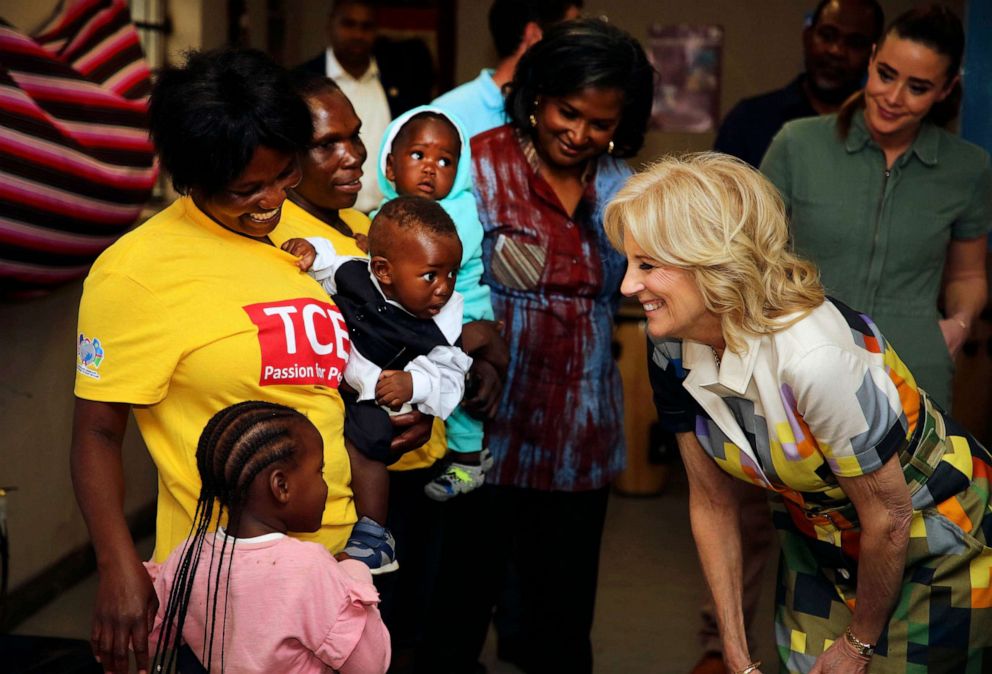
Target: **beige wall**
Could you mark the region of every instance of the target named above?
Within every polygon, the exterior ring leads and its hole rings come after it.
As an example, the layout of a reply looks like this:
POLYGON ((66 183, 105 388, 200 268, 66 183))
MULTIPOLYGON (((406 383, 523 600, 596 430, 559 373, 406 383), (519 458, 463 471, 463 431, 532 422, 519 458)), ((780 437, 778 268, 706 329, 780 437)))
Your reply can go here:
MULTIPOLYGON (((75 360, 76 318, 82 283, 78 281, 43 298, 13 303, 0 301, 0 353, 5 363, 0 393, 0 424, 3 439, 0 445, 0 486, 17 485, 7 498, 11 561, 10 585, 12 589, 57 561, 68 552, 87 542, 88 535, 74 498, 69 472, 68 450, 70 445, 75 360)), ((156 494, 155 473, 132 419, 124 449, 127 490, 124 511, 131 513, 154 499, 156 494)))
POLYGON ((51 16, 53 10, 57 3, 51 0, 10 0, 0 5, 0 16, 18 29, 29 33, 41 27, 46 20, 51 16))
POLYGON ((323 0, 287 0, 285 7, 288 30, 291 36, 287 36, 285 54, 285 65, 292 67, 312 58, 327 48, 326 26, 330 2, 323 0))
POLYGON ((168 38, 167 57, 168 63, 182 63, 181 53, 185 50, 195 48, 209 49, 223 46, 227 40, 227 0, 166 0, 173 25, 173 34, 168 38))

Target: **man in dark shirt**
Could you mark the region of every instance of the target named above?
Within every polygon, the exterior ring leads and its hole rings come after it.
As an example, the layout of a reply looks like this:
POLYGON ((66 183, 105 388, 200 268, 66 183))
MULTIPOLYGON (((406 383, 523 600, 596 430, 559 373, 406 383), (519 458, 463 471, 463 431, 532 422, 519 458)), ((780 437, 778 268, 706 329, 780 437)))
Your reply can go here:
POLYGON ((842 103, 861 86, 873 44, 880 36, 884 26, 883 12, 876 0, 820 0, 808 25, 803 30, 805 72, 783 88, 741 101, 728 113, 719 130, 713 149, 736 156, 757 167, 775 135, 786 122, 797 118, 836 112, 842 103))

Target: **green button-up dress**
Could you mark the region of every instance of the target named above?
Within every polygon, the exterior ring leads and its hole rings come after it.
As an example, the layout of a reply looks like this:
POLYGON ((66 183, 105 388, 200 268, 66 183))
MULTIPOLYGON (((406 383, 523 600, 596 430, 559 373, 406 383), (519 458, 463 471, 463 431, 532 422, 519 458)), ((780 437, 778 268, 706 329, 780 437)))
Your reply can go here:
POLYGON ((913 145, 887 170, 883 152, 870 137, 861 112, 857 112, 846 140, 838 136, 836 115, 802 119, 787 124, 774 139, 760 169, 779 189, 791 216, 792 239, 798 253, 818 264, 827 294, 872 317, 925 391, 944 407, 950 406, 953 364, 940 331, 937 304, 949 241, 986 236, 992 222, 992 173, 989 156, 983 149, 931 124, 924 123, 913 145))

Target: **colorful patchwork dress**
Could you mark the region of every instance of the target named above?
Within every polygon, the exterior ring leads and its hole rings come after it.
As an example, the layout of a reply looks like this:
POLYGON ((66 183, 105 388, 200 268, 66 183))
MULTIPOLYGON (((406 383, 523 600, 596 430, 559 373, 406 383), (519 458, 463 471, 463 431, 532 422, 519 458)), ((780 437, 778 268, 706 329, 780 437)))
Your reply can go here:
POLYGON ((776 602, 776 640, 784 672, 809 672, 818 656, 848 627, 855 604, 860 540, 858 515, 836 480, 873 473, 895 454, 903 468, 914 509, 902 588, 891 618, 881 636, 869 673, 992 672, 992 548, 992 519, 989 515, 990 454, 925 395, 870 318, 830 299, 793 324, 771 335, 750 338, 742 355, 726 351, 720 365, 709 347, 695 342, 663 341, 656 343, 649 367, 662 422, 673 432, 694 431, 704 450, 730 475, 770 490, 774 524, 779 531, 782 548, 776 602))

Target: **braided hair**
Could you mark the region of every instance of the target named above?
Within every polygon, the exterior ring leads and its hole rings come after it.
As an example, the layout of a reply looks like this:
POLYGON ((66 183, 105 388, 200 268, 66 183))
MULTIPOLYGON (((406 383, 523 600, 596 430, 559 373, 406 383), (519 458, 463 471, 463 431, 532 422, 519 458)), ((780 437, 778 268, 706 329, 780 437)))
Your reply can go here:
MULTIPOLYGON (((202 484, 194 515, 191 533, 184 545, 158 639, 152 669, 156 672, 171 671, 175 665, 189 603, 206 536, 216 515, 218 525, 224 509, 228 514, 228 529, 235 531, 252 481, 265 469, 277 462, 293 458, 299 449, 291 433, 293 425, 301 420, 308 423, 306 417, 296 410, 276 403, 257 401, 247 401, 230 406, 215 414, 206 425, 200 437, 196 454, 197 465, 202 484)), ((224 536, 218 553, 213 545, 209 559, 207 601, 212 607, 204 623, 207 662, 201 663, 211 672, 216 619, 225 554, 232 560, 236 538, 224 536)), ((220 670, 224 671, 223 644, 226 613, 225 609, 221 633, 220 670)), ((228 563, 224 596, 226 597, 230 579, 230 563, 228 563)))

